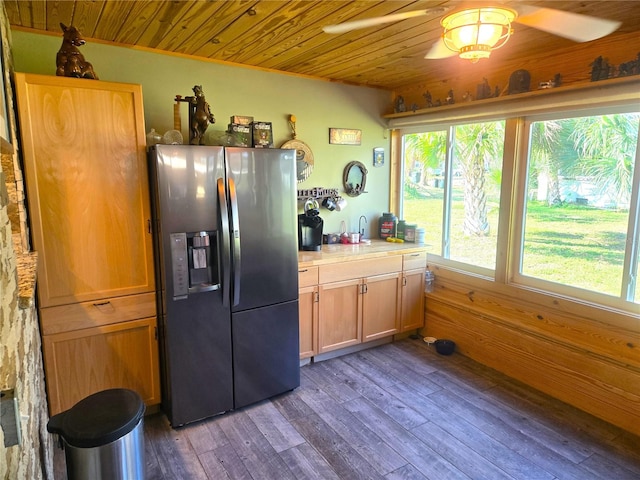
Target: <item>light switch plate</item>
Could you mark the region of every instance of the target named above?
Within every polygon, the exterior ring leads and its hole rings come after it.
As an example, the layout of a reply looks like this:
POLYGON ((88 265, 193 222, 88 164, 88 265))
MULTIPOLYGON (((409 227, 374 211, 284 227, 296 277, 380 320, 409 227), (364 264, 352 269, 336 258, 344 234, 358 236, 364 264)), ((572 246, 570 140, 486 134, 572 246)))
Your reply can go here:
POLYGON ((21 424, 17 398, 15 397, 13 389, 0 391, 0 425, 4 434, 4 447, 6 448, 21 444, 21 424))

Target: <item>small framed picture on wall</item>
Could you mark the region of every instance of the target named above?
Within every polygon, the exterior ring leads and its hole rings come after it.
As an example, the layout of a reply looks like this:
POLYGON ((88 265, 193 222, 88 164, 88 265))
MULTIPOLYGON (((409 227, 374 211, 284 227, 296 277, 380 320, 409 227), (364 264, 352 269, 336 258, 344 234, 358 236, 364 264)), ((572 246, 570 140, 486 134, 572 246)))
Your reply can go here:
POLYGON ((373 149, 373 166, 376 167, 380 167, 384 165, 384 150, 382 147, 378 147, 373 149))

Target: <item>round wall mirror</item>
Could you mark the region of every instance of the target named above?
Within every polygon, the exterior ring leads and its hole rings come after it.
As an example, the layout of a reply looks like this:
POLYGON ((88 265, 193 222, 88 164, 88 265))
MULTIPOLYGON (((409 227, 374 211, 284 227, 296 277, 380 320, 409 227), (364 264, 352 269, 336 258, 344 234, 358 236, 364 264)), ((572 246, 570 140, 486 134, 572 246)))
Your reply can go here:
POLYGON ((353 197, 359 196, 362 193, 366 193, 365 189, 367 170, 363 163, 357 161, 352 161, 344 168, 343 182, 344 188, 347 195, 353 197))

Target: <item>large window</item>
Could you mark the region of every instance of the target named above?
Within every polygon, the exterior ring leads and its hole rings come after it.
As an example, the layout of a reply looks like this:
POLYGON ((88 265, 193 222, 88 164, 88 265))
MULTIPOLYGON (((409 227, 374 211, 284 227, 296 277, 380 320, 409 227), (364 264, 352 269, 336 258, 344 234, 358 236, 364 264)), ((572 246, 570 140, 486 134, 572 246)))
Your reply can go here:
POLYGON ((638 212, 632 207, 634 170, 636 162, 640 116, 637 112, 575 117, 559 116, 547 119, 528 121, 528 149, 524 217, 519 273, 525 277, 556 283, 559 287, 545 286, 565 291, 561 286, 572 287, 640 303, 637 281, 637 249, 633 247, 631 226, 637 223, 637 218, 630 218, 630 212, 638 212))
POLYGON ((482 270, 494 270, 496 262, 496 247, 504 137, 504 121, 452 125, 447 129, 408 134, 403 136, 404 154, 404 182, 402 215, 405 221, 425 228, 425 238, 429 253, 482 270))
POLYGON ((498 281, 634 311, 640 301, 640 283, 637 279, 640 257, 639 147, 640 115, 637 107, 601 105, 596 109, 558 112, 536 116, 509 115, 499 121, 440 123, 421 128, 413 126, 402 132, 403 182, 400 216, 406 221, 425 228, 430 261, 461 271, 492 277, 498 281), (501 192, 509 192, 512 197, 500 200, 501 192))

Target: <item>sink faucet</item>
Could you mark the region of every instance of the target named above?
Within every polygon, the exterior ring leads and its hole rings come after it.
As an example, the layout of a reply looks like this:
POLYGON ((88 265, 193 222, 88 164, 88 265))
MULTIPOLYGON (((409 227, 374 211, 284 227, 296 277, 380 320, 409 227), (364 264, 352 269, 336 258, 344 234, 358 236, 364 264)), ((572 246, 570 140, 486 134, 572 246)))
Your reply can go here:
POLYGON ((365 216, 363 215, 361 215, 359 219, 359 231, 361 239, 364 238, 365 230, 362 226, 362 222, 364 219, 364 223, 367 224, 367 220, 365 216))

